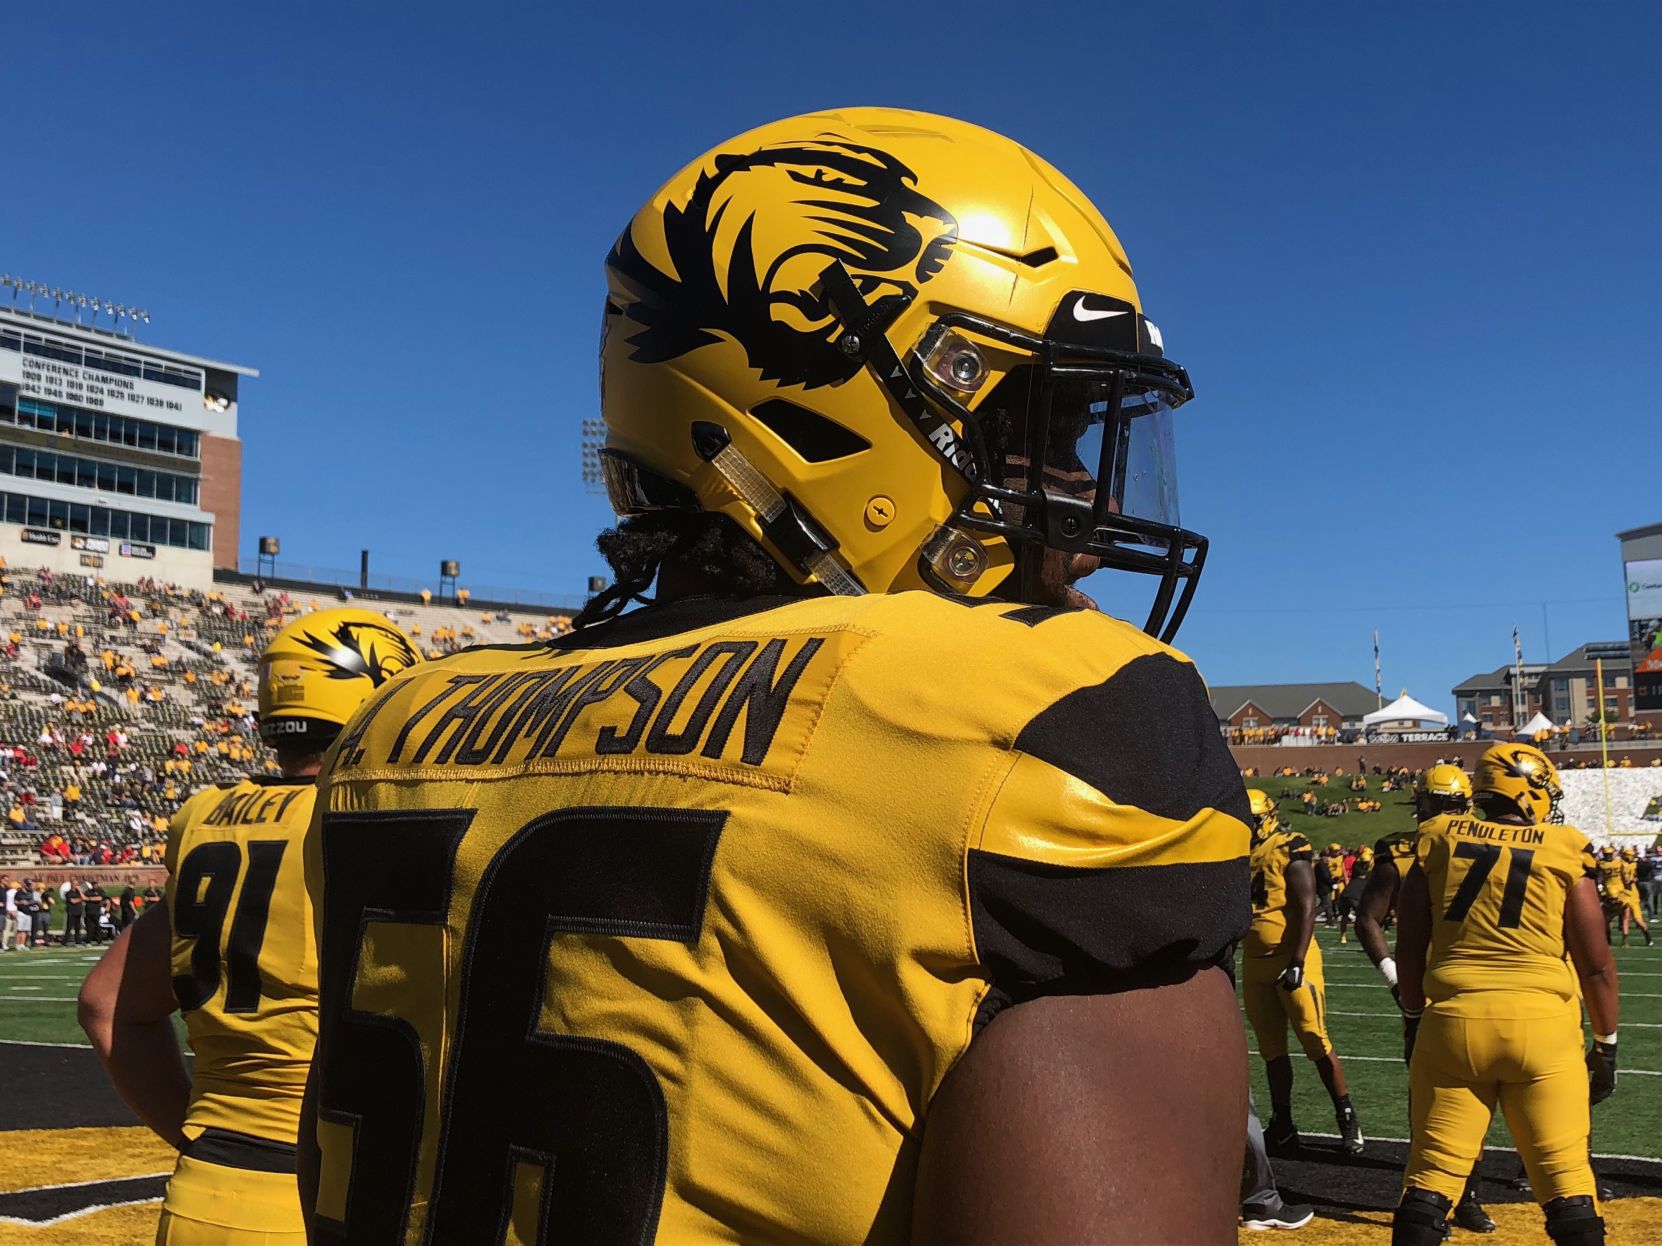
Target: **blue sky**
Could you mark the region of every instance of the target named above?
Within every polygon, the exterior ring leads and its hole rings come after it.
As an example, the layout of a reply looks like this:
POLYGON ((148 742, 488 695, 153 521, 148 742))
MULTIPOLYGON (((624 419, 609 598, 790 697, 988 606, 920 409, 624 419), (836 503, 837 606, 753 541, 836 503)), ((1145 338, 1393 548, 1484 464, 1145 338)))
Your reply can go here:
POLYGON ((292 561, 349 568, 367 545, 377 572, 428 576, 439 557, 461 558, 468 580, 580 595, 607 506, 579 490, 578 422, 597 408, 595 356, 605 250, 636 207, 673 169, 733 132, 814 107, 881 102, 956 114, 1010 134, 1058 164, 1101 206, 1131 253, 1145 302, 1200 395, 1179 417, 1183 519, 1213 538, 1211 563, 1181 640, 1214 683, 1371 677, 1371 629, 1382 631, 1386 684, 1446 707, 1454 681, 1507 660, 1515 621, 1531 660, 1552 649, 1624 634, 1615 530, 1662 520, 1657 421, 1661 391, 1662 6, 1501 4, 636 5, 374 4, 4 6, 0 30, 13 70, 6 111, 8 193, 0 207, 0 269, 152 309, 146 340, 261 368, 244 392, 245 540, 276 531, 292 561))

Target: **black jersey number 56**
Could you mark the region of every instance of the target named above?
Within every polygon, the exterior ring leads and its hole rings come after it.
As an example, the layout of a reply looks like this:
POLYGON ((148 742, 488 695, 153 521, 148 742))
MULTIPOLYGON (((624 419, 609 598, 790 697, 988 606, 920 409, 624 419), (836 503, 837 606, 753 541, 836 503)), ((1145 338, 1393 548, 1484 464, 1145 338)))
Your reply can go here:
MULTIPOLYGON (((540 815, 510 836, 479 876, 457 972, 461 986, 451 1054, 443 1074, 436 1152, 423 1241, 434 1244, 499 1243, 512 1225, 521 1240, 640 1244, 654 1237, 666 1180, 668 1137, 664 1097, 654 1074, 638 1054, 616 1041, 540 1030, 550 940, 572 934, 696 943, 702 926, 711 864, 726 813, 676 809, 582 808, 540 815)), ((367 1246, 403 1246, 421 1167, 427 1078, 418 1030, 404 1017, 353 1008, 361 950, 381 925, 440 926, 448 914, 455 854, 475 810, 330 813, 321 823, 325 895, 318 1054, 318 1117, 354 1133, 343 1220, 317 1219, 312 1240, 367 1246)), ((444 983, 435 977, 421 986, 439 998, 444 983)))

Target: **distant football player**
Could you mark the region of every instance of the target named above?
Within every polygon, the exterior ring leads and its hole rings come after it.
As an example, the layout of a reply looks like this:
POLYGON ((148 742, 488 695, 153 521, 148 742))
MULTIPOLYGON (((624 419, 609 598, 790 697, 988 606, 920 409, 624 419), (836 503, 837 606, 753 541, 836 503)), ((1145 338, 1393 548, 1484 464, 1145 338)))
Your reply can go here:
POLYGON ((1465 1186, 1498 1103, 1545 1215, 1547 1232, 1559 1246, 1595 1246, 1605 1240, 1589 1158, 1590 1106, 1615 1090, 1619 998, 1615 968, 1602 924, 1591 845, 1583 833, 1562 823, 1560 782, 1550 759, 1530 745, 1506 744, 1489 749, 1479 760, 1474 785, 1475 815, 1441 815, 1422 825, 1414 862, 1402 883, 1397 954, 1410 1076, 1411 1147, 1392 1238, 1396 1246, 1438 1246, 1452 1202, 1465 1186), (1593 1026, 1594 1041, 1584 1065, 1577 979, 1593 1026))
POLYGON ((1620 946, 1627 947, 1631 923, 1637 923, 1648 947, 1653 941, 1644 915, 1638 883, 1638 852, 1633 846, 1623 847, 1618 854, 1612 845, 1606 845, 1598 866, 1605 890, 1607 919, 1620 922, 1620 946))
POLYGON ((80 993, 80 1020, 121 1096, 144 1122, 181 1152, 165 1193, 157 1246, 298 1246, 306 1240, 295 1175, 295 1142, 304 1087, 316 1033, 317 980, 313 922, 303 877, 302 837, 311 817, 322 755, 362 699, 419 659, 409 640, 382 615, 343 607, 305 615, 279 632, 260 656, 258 694, 261 735, 276 751, 280 772, 203 789, 186 801, 171 821, 165 857, 171 880, 163 903, 148 905, 93 969, 80 993), (171 1019, 180 1011, 195 1058, 193 1078, 184 1069, 171 1019))
POLYGON ((1277 804, 1261 789, 1248 791, 1253 826, 1251 855, 1252 923, 1243 947, 1242 1000, 1265 1067, 1273 1112, 1264 1136, 1270 1154, 1292 1154, 1300 1147, 1292 1110, 1293 1073, 1288 1044, 1289 1026, 1331 1097, 1345 1152, 1361 1155, 1365 1142, 1357 1115, 1349 1097, 1344 1073, 1325 1026, 1325 988, 1319 944, 1313 939, 1316 902, 1312 847, 1303 836, 1280 827, 1277 804))
POLYGON ((1325 881, 1325 890, 1321 890, 1318 914, 1326 925, 1337 925, 1340 920, 1339 900, 1348 881, 1343 845, 1334 840, 1320 858, 1320 868, 1317 872, 1318 883, 1325 881))
POLYGON ((1353 922, 1372 867, 1372 850, 1364 844, 1353 859, 1349 874, 1337 902, 1339 933, 1339 944, 1346 944, 1349 940, 1348 930, 1353 922))
MULTIPOLYGON (((1398 973, 1384 929, 1396 906, 1402 879, 1413 862, 1418 832, 1394 832, 1381 838, 1374 847, 1371 868, 1358 903, 1356 922, 1359 943, 1388 986, 1394 1003, 1399 1003, 1398 973)), ((1416 821, 1422 826, 1438 817, 1463 815, 1470 812, 1472 792, 1469 776, 1457 764, 1438 763, 1420 775, 1415 792, 1416 821)), ((1476 1179, 1470 1180, 1453 1210, 1453 1221, 1458 1227, 1480 1233, 1494 1232, 1497 1226, 1476 1195, 1476 1179)))
POLYGON ((1192 391, 1142 310, 1115 235, 1080 191, 1036 155, 984 129, 923 113, 863 108, 788 119, 726 142, 673 177, 637 214, 610 252, 601 357, 605 479, 622 524, 599 542, 616 578, 553 643, 478 648, 425 666, 365 707, 337 744, 306 848, 321 930, 321 1026, 314 1074, 318 1171, 304 1170, 315 1243, 592 1242, 1235 1241, 1246 1104, 1245 1050, 1224 965, 1248 921, 1247 801, 1198 674, 1169 641, 1194 586, 1203 539, 1176 525, 1170 414, 1192 391), (1074 583, 1102 566, 1151 591, 1147 631, 1099 612, 1074 583))

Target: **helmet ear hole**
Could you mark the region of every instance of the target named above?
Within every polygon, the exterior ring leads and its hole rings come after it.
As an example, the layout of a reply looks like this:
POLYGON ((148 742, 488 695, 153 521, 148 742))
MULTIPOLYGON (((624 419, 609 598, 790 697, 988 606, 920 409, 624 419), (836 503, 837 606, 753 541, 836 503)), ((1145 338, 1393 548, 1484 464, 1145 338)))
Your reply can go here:
POLYGON ((848 457, 871 448, 871 443, 855 432, 818 413, 786 399, 768 399, 751 410, 750 414, 783 441, 806 462, 816 464, 848 457))

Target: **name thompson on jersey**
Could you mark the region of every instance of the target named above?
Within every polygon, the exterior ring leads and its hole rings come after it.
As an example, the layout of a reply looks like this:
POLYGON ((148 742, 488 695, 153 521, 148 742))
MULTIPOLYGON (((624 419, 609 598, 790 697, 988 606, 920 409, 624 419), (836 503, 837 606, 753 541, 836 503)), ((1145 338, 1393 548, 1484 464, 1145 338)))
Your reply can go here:
MULTIPOLYGON (((666 759, 691 756, 763 769, 797 685, 829 635, 708 641, 650 655, 576 663, 552 669, 517 669, 488 673, 460 673, 424 683, 421 701, 405 697, 407 715, 381 756, 368 756, 363 741, 392 697, 377 703, 341 745, 342 764, 349 766, 494 766, 630 755, 666 759)), ((521 666, 546 658, 547 648, 539 645, 519 654, 521 666)))

